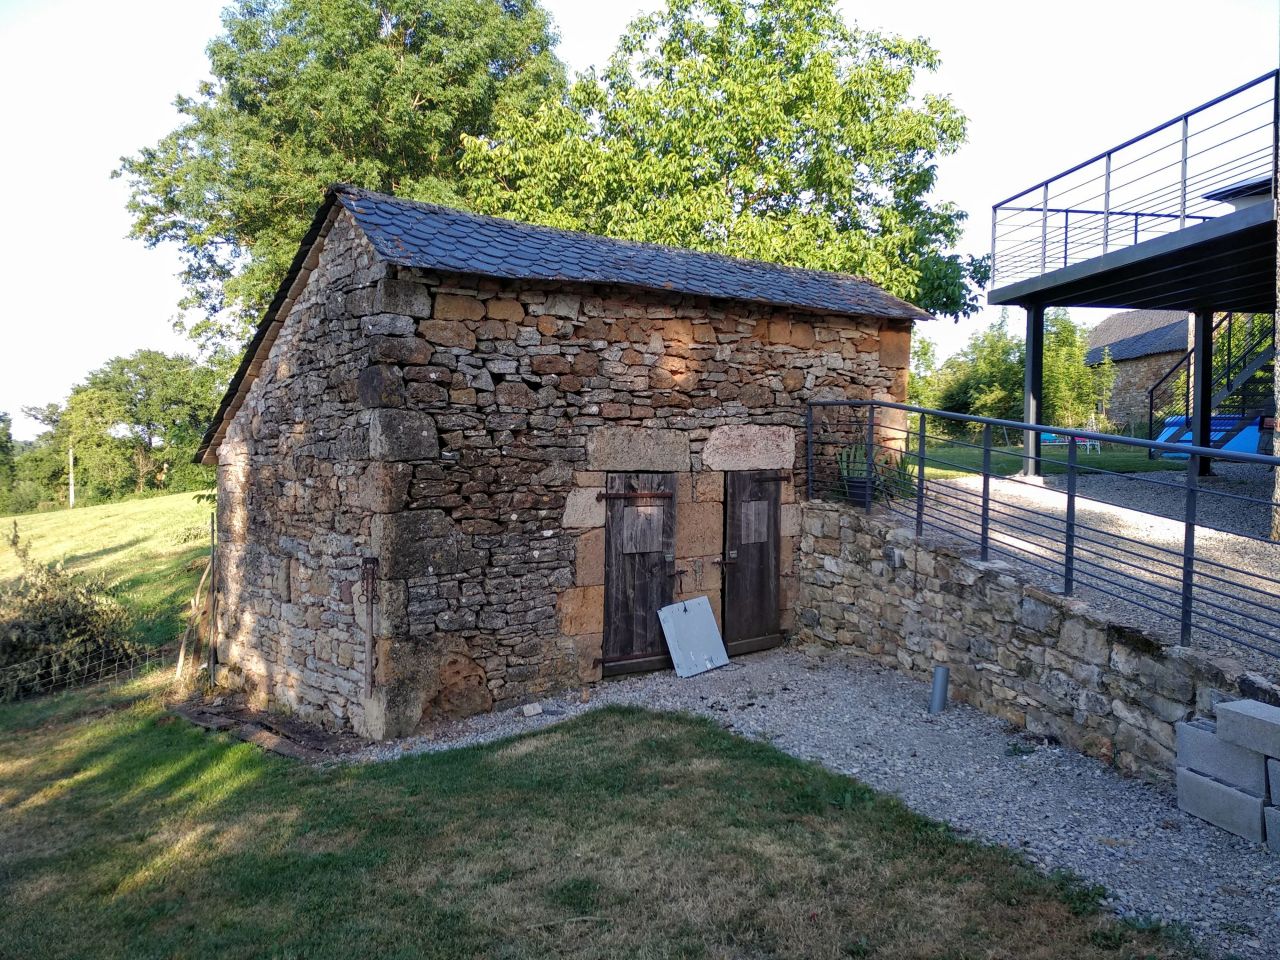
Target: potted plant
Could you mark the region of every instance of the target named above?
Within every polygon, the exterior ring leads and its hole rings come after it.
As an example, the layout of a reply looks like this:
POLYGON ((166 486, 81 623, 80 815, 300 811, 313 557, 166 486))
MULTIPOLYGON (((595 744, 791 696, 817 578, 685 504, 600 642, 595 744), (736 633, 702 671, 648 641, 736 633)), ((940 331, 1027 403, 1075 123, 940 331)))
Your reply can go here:
POLYGON ((865 444, 851 444, 838 451, 836 457, 846 498, 852 503, 869 504, 874 495, 875 485, 875 473, 873 461, 865 444))

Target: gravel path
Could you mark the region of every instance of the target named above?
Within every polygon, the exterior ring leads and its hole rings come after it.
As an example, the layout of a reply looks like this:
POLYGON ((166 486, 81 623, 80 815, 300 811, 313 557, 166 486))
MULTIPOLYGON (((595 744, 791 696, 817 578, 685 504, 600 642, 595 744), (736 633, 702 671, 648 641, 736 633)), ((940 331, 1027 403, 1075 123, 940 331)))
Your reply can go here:
MULTIPOLYGON (((1077 484, 1076 593, 1112 618, 1147 628, 1177 643, 1180 629, 1184 494, 1182 472, 1081 476, 1077 484)), ((1217 476, 1203 479, 1198 501, 1193 644, 1211 653, 1231 657, 1274 681, 1280 679, 1280 612, 1275 598, 1280 587, 1280 544, 1255 538, 1267 536, 1270 518, 1267 506, 1221 495, 1225 493, 1270 499, 1272 475, 1260 466, 1216 463, 1217 476)), ((991 482, 991 556, 1019 563, 1020 575, 1049 589, 1061 590, 1066 516, 1065 478, 1056 476, 1043 479, 996 479, 991 482)), ((926 510, 927 534, 975 551, 980 530, 981 478, 970 477, 932 482, 926 510)))
POLYGON ((1074 752, 1012 734, 1000 720, 959 704, 934 719, 926 716, 927 685, 844 654, 810 656, 792 649, 738 658, 726 668, 684 681, 667 672, 606 682, 593 689, 588 705, 577 696, 542 701, 543 714, 526 719, 518 709, 483 715, 440 728, 431 736, 372 746, 352 756, 355 761, 378 760, 484 742, 536 729, 605 704, 627 704, 708 715, 740 735, 766 740, 793 755, 814 760, 900 798, 918 812, 948 822, 963 833, 1016 848, 1045 869, 1066 868, 1107 887, 1116 914, 1150 916, 1183 924, 1220 956, 1273 960, 1280 955, 1280 857, 1179 812, 1170 792, 1119 776, 1114 770, 1074 752))

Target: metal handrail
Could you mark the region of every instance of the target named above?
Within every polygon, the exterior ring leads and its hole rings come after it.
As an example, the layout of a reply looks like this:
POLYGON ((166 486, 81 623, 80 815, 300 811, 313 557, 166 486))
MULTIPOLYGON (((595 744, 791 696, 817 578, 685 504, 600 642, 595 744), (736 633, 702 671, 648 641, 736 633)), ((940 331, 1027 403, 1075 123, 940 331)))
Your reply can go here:
MULTIPOLYGON (((1280 659, 1280 607, 1273 597, 1279 580, 1241 560, 1226 566, 1226 558, 1197 549, 1201 497, 1221 497, 1278 511, 1280 503, 1234 491, 1200 489, 1200 458, 1280 467, 1280 457, 985 417, 880 400, 811 400, 805 414, 806 492, 815 500, 815 478, 822 472, 822 494, 870 512, 877 505, 914 523, 917 538, 928 528, 973 547, 984 561, 994 552, 1012 558, 1034 577, 1057 577, 1064 596, 1082 587, 1126 606, 1146 624, 1171 628, 1183 644, 1221 641, 1280 659), (1078 501, 1097 502, 1097 493, 1079 491, 1078 478, 1098 474, 1124 478, 1140 489, 1148 485, 1182 495, 1181 505, 1163 493, 1133 510, 1181 522, 1180 547, 1126 534, 1124 525, 1076 511, 1078 501), (1051 463, 1066 474, 1064 511, 1020 501, 1015 491, 1024 488, 1054 493, 1053 487, 993 470, 994 434, 998 430, 1020 434, 1053 433, 1062 437, 1066 460, 1044 457, 1031 444, 998 452, 1032 463, 1051 463), (1187 465, 1180 482, 1107 470, 1080 460, 1082 443, 1094 442, 1187 456, 1187 465), (929 417, 980 427, 981 442, 947 441, 981 453, 981 466, 945 459, 929 442, 929 417), (925 477, 927 468, 956 469, 982 482, 980 488, 925 477), (848 418, 829 412, 817 423, 816 410, 855 410, 848 418), (886 417, 879 411, 899 411, 916 417, 916 421, 886 417), (840 450, 858 449, 857 459, 846 462, 840 450), (993 479, 1012 486, 993 487, 993 479)), ((1280 547, 1280 542, 1259 533, 1255 515, 1251 531, 1238 534, 1251 541, 1280 547)), ((1236 520, 1214 517, 1224 531, 1234 529, 1236 520)))
POLYGON ((809 403, 810 412, 813 407, 873 407, 889 409, 979 425, 987 425, 1021 433, 1046 433, 1105 443, 1132 446, 1148 450, 1174 453, 1180 456, 1201 456, 1219 460, 1227 460, 1264 465, 1270 467, 1280 466, 1280 457, 1185 444, 1177 444, 1079 429, 985 417, 880 400, 816 400, 809 403))
POLYGON ((993 205, 991 229, 992 284, 1001 285, 1037 276, 1200 223, 1219 218, 1230 199, 1218 195, 1225 187, 1270 177, 1272 183, 1280 163, 1280 70, 1271 70, 993 205), (1269 84, 1265 98, 1248 94, 1269 84), (1180 127, 1180 136, 1161 136, 1180 127), (1226 110, 1220 105, 1241 97, 1226 110))
POLYGON ((1010 202, 1100 161, 1149 137, 1161 132, 1262 83, 1280 78, 1280 67, 1265 73, 1236 87, 1231 90, 1200 105, 1102 152, 993 205, 993 207, 1002 207, 1010 202))

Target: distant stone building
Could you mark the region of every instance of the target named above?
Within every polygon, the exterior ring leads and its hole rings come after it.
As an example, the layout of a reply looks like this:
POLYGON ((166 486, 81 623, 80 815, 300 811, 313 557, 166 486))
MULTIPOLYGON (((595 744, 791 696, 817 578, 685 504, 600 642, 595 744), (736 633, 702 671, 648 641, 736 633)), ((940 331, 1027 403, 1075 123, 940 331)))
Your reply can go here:
POLYGON ((655 610, 682 597, 708 596, 732 653, 777 644, 791 626, 805 402, 812 398, 905 399, 911 323, 928 315, 860 279, 524 225, 341 187, 330 191, 254 339, 200 452, 204 462, 218 464, 218 655, 220 680, 248 689, 257 703, 378 738, 408 733, 429 715, 473 713, 627 670, 661 667, 668 661, 655 610))
POLYGON ((1106 415, 1118 428, 1146 428, 1148 417, 1148 392, 1182 357, 1192 346, 1193 328, 1188 314, 1180 311, 1132 310, 1110 315, 1090 331, 1087 363, 1092 366, 1101 362, 1106 350, 1114 364, 1115 380, 1106 415))

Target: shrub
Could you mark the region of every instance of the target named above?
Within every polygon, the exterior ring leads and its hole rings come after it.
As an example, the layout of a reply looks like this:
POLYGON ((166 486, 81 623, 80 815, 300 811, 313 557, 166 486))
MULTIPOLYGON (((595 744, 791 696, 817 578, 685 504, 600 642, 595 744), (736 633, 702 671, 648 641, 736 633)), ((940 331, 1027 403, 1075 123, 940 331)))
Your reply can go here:
POLYGON ((75 578, 60 565, 44 565, 31 557, 29 545, 21 540, 16 522, 7 541, 20 560, 22 572, 14 583, 0 587, 0 702, 93 679, 114 663, 135 658, 141 650, 130 639, 133 624, 129 615, 100 578, 75 578))

